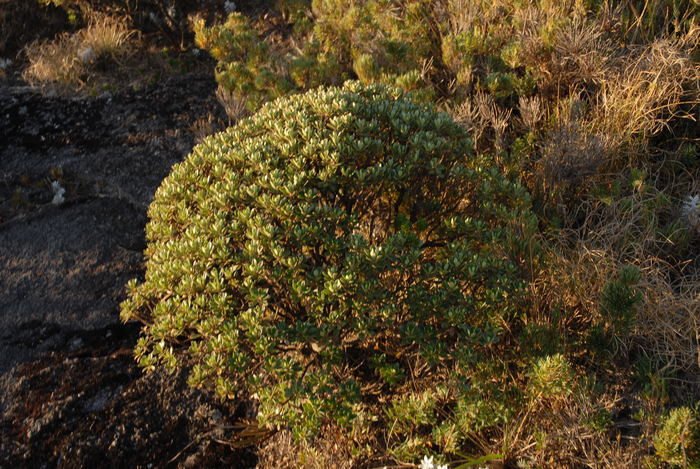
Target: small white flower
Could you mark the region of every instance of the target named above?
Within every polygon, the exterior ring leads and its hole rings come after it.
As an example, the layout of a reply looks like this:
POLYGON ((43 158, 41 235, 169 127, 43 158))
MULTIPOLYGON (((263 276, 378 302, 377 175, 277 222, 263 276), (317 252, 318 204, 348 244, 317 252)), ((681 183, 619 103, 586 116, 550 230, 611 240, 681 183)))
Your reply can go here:
POLYGON ((88 47, 79 51, 78 51, 77 55, 80 60, 84 62, 93 62, 96 58, 96 54, 93 49, 92 47, 88 47))
POLYGON ((234 1, 225 1, 224 5, 224 9, 228 14, 232 13, 236 11, 236 5, 234 1))
POLYGON ((690 208, 691 206, 693 210, 697 210, 700 205, 700 196, 696 195, 692 196, 688 196, 685 202, 690 208))
POLYGON ((65 200, 64 195, 66 191, 60 184, 58 181, 51 181, 51 188, 54 196, 51 203, 54 205, 61 205, 65 200))
POLYGON ((0 70, 4 70, 3 71, 9 67, 12 63, 12 60, 3 58, 0 58, 0 70))
POLYGON ((424 457, 420 464, 419 469, 434 469, 433 456, 424 456, 424 457))
POLYGON ((150 20, 157 25, 158 25, 162 24, 162 20, 159 18, 157 14, 153 12, 149 12, 149 16, 148 14, 150 20))
POLYGON ((57 206, 62 204, 66 201, 65 200, 63 193, 57 193, 59 194, 55 194, 53 198, 51 203, 54 205, 58 205, 57 206))
POLYGON ((448 469, 448 465, 444 464, 446 465, 442 465, 436 466, 435 465, 436 469, 448 469))

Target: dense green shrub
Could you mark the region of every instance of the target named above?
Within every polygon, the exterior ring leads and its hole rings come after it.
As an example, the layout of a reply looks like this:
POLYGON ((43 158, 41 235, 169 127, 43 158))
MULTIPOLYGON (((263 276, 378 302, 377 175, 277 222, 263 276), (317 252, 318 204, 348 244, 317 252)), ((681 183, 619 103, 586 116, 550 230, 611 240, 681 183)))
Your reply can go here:
MULTIPOLYGON (((206 140, 163 181, 149 210, 146 280, 130 284, 128 300, 122 304, 123 320, 140 319, 147 325, 135 351, 139 362, 146 369, 192 365, 191 384, 214 387, 221 397, 249 397, 259 401, 259 423, 271 427, 291 425, 298 435, 309 435, 325 422, 348 424, 357 416, 408 422, 403 403, 424 401, 425 393, 441 383, 441 395, 432 397, 415 429, 407 428, 404 436, 450 419, 459 422, 472 417, 453 415, 476 405, 468 403, 470 372, 487 348, 498 342, 502 329, 518 314, 519 296, 524 284, 520 271, 519 229, 532 221, 527 194, 521 186, 502 177, 490 157, 473 155, 468 135, 449 116, 410 101, 397 90, 351 82, 340 88, 324 88, 267 103, 256 116, 206 140)), ((468 435, 457 430, 457 442, 468 435)))

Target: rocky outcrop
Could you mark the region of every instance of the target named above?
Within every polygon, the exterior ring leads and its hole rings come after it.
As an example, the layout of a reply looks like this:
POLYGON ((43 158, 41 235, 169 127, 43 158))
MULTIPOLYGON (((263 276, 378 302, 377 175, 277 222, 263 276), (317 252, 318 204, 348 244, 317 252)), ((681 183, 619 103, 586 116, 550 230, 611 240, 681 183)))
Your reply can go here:
POLYGON ((215 83, 208 73, 173 78, 145 89, 91 97, 66 97, 46 95, 17 83, 0 84, 0 311, 0 467, 251 467, 256 463, 253 452, 226 444, 235 424, 246 418, 246 406, 219 403, 208 394, 187 387, 185 373, 144 375, 134 362, 131 351, 138 336, 139 324, 120 324, 118 307, 128 280, 143 274, 142 257, 147 207, 163 176, 190 151, 203 122, 212 123, 223 117, 214 97, 215 83), (64 189, 62 200, 56 201, 54 181, 64 189))

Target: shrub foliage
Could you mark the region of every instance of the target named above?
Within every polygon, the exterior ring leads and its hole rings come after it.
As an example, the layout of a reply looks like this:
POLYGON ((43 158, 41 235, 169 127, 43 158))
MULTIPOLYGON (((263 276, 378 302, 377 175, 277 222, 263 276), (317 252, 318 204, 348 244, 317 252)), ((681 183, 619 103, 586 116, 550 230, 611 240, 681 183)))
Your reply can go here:
POLYGON ((689 407, 680 407, 671 410, 668 416, 664 418, 654 437, 654 442, 657 458, 673 467, 694 468, 700 467, 700 428, 695 413, 689 407))
POLYGON ((192 365, 191 384, 213 387, 221 397, 251 397, 259 402, 259 423, 271 427, 291 425, 298 436, 308 435, 325 422, 347 425, 359 414, 386 419, 384 409, 417 400, 440 382, 443 409, 435 409, 426 422, 450 418, 449 402, 457 403, 480 353, 498 340, 501 329, 518 313, 518 299, 524 285, 519 268, 518 227, 531 220, 527 194, 521 186, 501 176, 490 157, 473 155, 468 134, 447 115, 410 100, 394 89, 350 82, 340 88, 323 88, 268 103, 258 114, 205 141, 163 181, 149 210, 146 280, 132 282, 121 312, 124 320, 141 319, 146 325, 136 351, 140 365, 147 369, 192 365))

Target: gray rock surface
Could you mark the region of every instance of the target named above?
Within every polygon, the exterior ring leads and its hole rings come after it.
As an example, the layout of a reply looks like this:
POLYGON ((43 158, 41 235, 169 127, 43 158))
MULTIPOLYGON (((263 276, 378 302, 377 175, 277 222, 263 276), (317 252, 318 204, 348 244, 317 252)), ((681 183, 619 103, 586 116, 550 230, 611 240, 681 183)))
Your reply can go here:
POLYGON ((220 403, 207 393, 187 387, 185 371, 173 376, 159 373, 145 375, 136 366, 131 353, 139 332, 139 325, 119 322, 119 307, 127 280, 143 275, 144 230, 147 207, 155 191, 174 163, 182 160, 193 147, 201 122, 220 122, 224 116, 214 97, 215 84, 210 69, 203 74, 173 78, 141 90, 102 95, 94 98, 49 96, 17 83, 0 82, 0 467, 250 467, 256 462, 253 452, 220 443, 232 434, 230 428, 251 410, 236 403, 220 403), (63 203, 55 203, 55 180, 65 190, 63 203))

